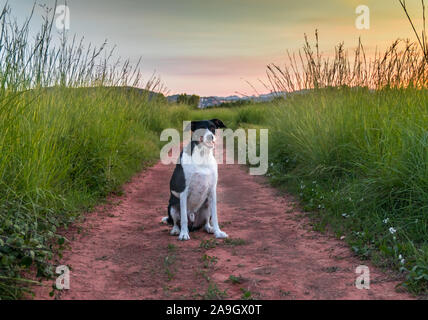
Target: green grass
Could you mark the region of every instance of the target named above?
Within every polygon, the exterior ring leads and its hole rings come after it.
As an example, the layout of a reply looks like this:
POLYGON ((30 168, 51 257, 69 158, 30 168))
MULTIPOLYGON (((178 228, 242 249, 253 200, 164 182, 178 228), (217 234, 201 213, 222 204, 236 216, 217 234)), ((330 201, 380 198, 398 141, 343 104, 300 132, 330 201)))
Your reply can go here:
POLYGON ((289 100, 286 105, 276 107, 269 125, 271 144, 270 155, 271 169, 269 173, 273 183, 280 186, 288 186, 300 195, 309 211, 318 211, 316 218, 321 225, 330 227, 338 237, 345 234, 347 241, 355 252, 365 258, 373 258, 381 264, 401 271, 419 269, 419 276, 413 276, 413 272, 408 272, 407 288, 417 292, 427 289, 428 243, 428 122, 428 90, 396 89, 376 91, 343 89, 339 90, 326 90, 289 100))
POLYGON ((0 143, 0 204, 0 272, 4 280, 0 284, 0 296, 7 298, 20 297, 21 287, 15 280, 21 273, 22 267, 36 267, 38 275, 52 275, 52 269, 46 259, 53 258, 52 251, 58 229, 71 223, 85 210, 89 209, 109 193, 115 191, 136 172, 158 160, 160 147, 159 136, 161 128, 174 126, 183 107, 169 107, 163 104, 148 101, 138 95, 122 92, 122 88, 97 90, 56 88, 48 91, 41 89, 28 92, 15 97, 13 105, 5 103, 7 96, 0 93, 0 134, 0 143))
POLYGON ((153 94, 148 91, 162 91, 162 85, 154 78, 145 83, 139 76, 138 66, 131 66, 127 60, 122 64, 113 64, 104 47, 88 50, 76 41, 66 42, 64 46, 54 47, 52 37, 52 17, 48 15, 36 41, 29 37, 28 24, 17 25, 6 8, 0 16, 1 33, 0 39, 0 167, 0 299, 20 299, 28 289, 29 279, 54 276, 53 259, 68 242, 59 235, 59 230, 68 226, 81 216, 82 212, 89 210, 111 192, 120 192, 120 186, 136 172, 158 160, 160 147, 159 134, 165 127, 182 127, 181 121, 189 118, 190 111, 188 107, 167 105, 163 94, 153 94), (132 88, 128 85, 142 87, 146 89, 132 88))
MULTIPOLYGON (((427 290, 428 274, 428 89, 389 89, 377 90, 343 88, 339 89, 320 89, 301 95, 291 95, 281 102, 243 107, 255 109, 252 114, 264 115, 251 120, 256 124, 240 124, 245 127, 269 128, 269 177, 273 185, 298 194, 306 211, 315 212, 312 216, 317 230, 331 230, 338 238, 346 234, 346 240, 354 252, 365 259, 371 259, 379 265, 403 272, 407 278, 404 284, 410 291, 420 293, 427 290)), ((242 112, 240 108, 219 110, 218 117, 225 114, 235 119, 231 123, 238 123, 242 112)), ((207 112, 211 116, 214 109, 207 112)))

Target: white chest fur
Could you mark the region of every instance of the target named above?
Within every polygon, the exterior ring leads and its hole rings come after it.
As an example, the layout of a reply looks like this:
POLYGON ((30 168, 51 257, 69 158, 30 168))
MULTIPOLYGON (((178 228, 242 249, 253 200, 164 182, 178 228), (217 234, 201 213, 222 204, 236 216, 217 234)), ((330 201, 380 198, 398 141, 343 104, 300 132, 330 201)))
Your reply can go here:
POLYGON ((188 215, 195 214, 207 200, 209 200, 212 195, 212 191, 214 190, 217 183, 218 172, 217 171, 217 164, 212 152, 213 151, 207 148, 202 148, 198 149, 196 147, 191 157, 188 153, 183 153, 182 164, 186 182, 186 188, 188 191, 187 207, 188 215))

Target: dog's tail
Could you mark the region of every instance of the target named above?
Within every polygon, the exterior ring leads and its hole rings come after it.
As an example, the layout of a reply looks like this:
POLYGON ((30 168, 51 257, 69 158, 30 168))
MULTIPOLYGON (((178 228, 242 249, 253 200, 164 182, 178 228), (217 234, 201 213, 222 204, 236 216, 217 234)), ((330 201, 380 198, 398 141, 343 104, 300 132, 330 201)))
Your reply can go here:
POLYGON ((164 216, 161 220, 161 223, 169 224, 169 218, 167 215, 165 218, 164 216))
POLYGON ((169 203, 168 208, 168 216, 162 218, 161 222, 164 223, 171 225, 173 224, 173 222, 170 211, 171 211, 171 206, 169 203))

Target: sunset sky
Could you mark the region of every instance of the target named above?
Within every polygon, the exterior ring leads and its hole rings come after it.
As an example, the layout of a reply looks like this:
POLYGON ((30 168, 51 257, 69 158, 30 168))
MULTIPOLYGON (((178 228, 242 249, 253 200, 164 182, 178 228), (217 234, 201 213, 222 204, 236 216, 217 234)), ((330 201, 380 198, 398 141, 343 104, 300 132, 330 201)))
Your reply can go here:
MULTIPOLYGON (((141 56, 143 60, 142 68, 147 77, 155 70, 170 90, 170 94, 186 92, 202 95, 231 95, 237 92, 249 94, 254 93, 247 81, 259 88, 257 79, 265 79, 266 65, 272 62, 279 63, 285 61, 285 50, 296 51, 302 47, 305 32, 313 39, 314 30, 319 29, 321 50, 328 55, 337 43, 343 41, 348 49, 354 48, 360 35, 369 53, 374 51, 376 47, 383 49, 397 38, 415 38, 397 0, 325 0, 321 1, 307 0, 123 0, 67 0, 71 16, 70 33, 85 37, 86 41, 100 45, 106 38, 111 45, 117 45, 117 54, 135 61, 141 56), (356 15, 355 10, 358 5, 367 5, 370 9, 370 30, 358 30, 355 26, 356 15)), ((29 0, 9 0, 13 15, 23 20, 29 14, 33 1, 29 0)), ((413 17, 421 18, 420 0, 406 0, 413 17)), ((52 7, 56 1, 37 1, 52 7)), ((42 9, 37 9, 36 15, 41 13, 42 9)), ((0 0, 3 6, 6 1, 0 0)))

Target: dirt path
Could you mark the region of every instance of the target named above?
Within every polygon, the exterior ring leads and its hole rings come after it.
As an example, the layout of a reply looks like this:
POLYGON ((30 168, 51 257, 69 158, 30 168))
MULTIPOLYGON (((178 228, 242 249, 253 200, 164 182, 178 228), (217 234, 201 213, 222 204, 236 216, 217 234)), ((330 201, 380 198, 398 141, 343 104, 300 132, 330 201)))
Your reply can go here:
MULTIPOLYGON (((63 299, 194 299, 219 297, 226 290, 227 298, 240 299, 245 293, 257 299, 410 299, 410 295, 395 292, 395 287, 398 283, 391 276, 381 272, 366 262, 359 261, 342 241, 312 231, 308 220, 299 210, 291 196, 282 196, 274 189, 268 186, 265 179, 248 175, 245 168, 237 165, 219 165, 218 208, 220 223, 231 238, 229 242, 210 240, 214 237, 201 231, 190 233, 191 241, 179 242, 176 236, 169 236, 170 227, 160 223, 160 219, 165 215, 169 192, 169 181, 173 167, 158 164, 138 175, 124 187, 124 195, 112 198, 109 205, 102 206, 88 216, 79 235, 76 227, 67 234, 72 250, 66 253, 60 263, 71 266, 70 290, 63 292, 57 297, 63 299), (356 267, 362 264, 369 265, 371 274, 371 290, 359 290, 355 287, 356 267), (232 281, 227 281, 231 275, 237 277, 232 281)), ((48 300, 47 290, 38 290, 36 298, 48 300)))

